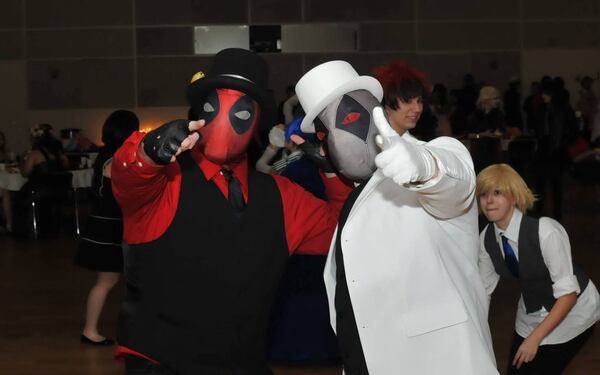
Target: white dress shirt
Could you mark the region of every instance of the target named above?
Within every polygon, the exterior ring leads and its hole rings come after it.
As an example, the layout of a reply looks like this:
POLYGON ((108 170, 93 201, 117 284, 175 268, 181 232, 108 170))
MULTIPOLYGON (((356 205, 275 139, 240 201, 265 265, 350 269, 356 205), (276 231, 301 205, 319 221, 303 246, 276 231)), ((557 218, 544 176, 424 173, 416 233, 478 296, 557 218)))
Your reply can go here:
MULTIPOLYGON (((568 235, 562 225, 553 219, 543 216, 539 221, 539 234, 541 253, 551 278, 554 298, 558 298, 569 293, 575 292, 579 295, 575 305, 561 323, 549 334, 544 338, 540 345, 565 343, 577 336, 593 325, 600 317, 600 296, 594 284, 590 280, 586 289, 581 293, 577 279, 573 272, 571 250, 568 235)), ((515 324, 515 330, 522 338, 527 338, 531 333, 548 315, 548 311, 543 307, 538 311, 527 314, 522 295, 519 301, 515 324)), ((485 248, 484 242, 487 225, 480 235, 479 271, 488 295, 492 294, 499 280, 500 276, 496 273, 491 259, 485 248)), ((510 223, 504 232, 494 224, 495 238, 502 249, 501 233, 505 236, 519 259, 518 239, 522 216, 522 212, 515 208, 510 223)))

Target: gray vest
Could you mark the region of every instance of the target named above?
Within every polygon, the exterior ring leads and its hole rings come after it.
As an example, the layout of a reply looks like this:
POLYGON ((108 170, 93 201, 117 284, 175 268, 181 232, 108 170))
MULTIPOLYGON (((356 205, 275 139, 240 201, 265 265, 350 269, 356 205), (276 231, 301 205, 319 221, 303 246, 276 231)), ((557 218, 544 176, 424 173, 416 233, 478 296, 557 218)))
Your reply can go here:
MULTIPOLYGON (((549 272, 544 262, 539 241, 539 220, 523 215, 520 226, 518 242, 519 254, 519 281, 527 314, 540 310, 542 306, 549 312, 556 301, 553 295, 552 282, 549 272)), ((490 256, 496 272, 503 278, 515 279, 505 263, 500 246, 496 241, 493 224, 489 224, 486 231, 484 242, 485 248, 490 256)), ((580 268, 573 264, 573 269, 578 281, 581 293, 586 289, 589 280, 587 276, 580 268)))

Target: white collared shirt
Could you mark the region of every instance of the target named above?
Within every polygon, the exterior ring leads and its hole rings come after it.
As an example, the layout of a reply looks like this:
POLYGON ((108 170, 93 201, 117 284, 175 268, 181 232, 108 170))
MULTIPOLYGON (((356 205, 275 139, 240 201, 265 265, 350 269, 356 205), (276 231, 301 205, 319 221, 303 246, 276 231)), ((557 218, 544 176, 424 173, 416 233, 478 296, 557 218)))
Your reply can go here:
MULTIPOLYGON (((573 271, 570 245, 568 235, 562 225, 553 219, 543 216, 539 221, 539 234, 541 252, 552 281, 553 295, 556 299, 562 296, 573 292, 580 293, 579 285, 573 271)), ((567 342, 583 332, 600 319, 600 295, 590 279, 588 286, 578 297, 576 304, 560 324, 549 334, 545 337, 541 344, 557 344, 567 342)), ((544 319, 548 315, 548 311, 543 307, 538 311, 527 314, 522 295, 519 301, 515 325, 516 332, 524 338, 528 337, 531 333, 544 319)), ((494 291, 500 277, 495 271, 492 261, 484 246, 486 227, 480 235, 479 271, 485 287, 489 295, 494 291)), ((495 239, 502 249, 501 234, 505 235, 519 260, 518 237, 523 214, 515 208, 510 223, 504 232, 494 224, 495 239)))

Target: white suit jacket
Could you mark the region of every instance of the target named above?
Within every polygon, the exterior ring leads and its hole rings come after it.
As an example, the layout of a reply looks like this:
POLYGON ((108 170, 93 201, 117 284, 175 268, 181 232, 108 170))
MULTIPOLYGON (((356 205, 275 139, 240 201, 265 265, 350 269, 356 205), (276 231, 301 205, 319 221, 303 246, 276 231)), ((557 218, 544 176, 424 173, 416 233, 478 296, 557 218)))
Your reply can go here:
MULTIPOLYGON (((402 137, 423 145, 435 156, 440 173, 435 179, 421 186, 404 187, 383 176, 380 170, 376 171, 354 203, 341 234, 341 244, 348 288, 369 375, 410 374, 479 375, 498 374, 487 320, 488 299, 478 273, 478 232, 476 203, 474 197, 475 179, 472 161, 467 149, 456 138, 440 137, 426 144, 407 134, 402 137)), ((334 302, 336 278, 335 249, 336 230, 324 272, 329 302, 331 322, 335 331, 336 315, 334 302)))

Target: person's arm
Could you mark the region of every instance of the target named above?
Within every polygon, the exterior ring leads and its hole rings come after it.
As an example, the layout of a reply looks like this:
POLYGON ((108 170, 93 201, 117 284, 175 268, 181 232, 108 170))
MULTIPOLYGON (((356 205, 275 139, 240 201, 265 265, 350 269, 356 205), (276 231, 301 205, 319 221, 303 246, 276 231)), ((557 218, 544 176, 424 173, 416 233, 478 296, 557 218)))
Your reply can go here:
POLYGON ((292 96, 284 102, 283 107, 284 120, 286 124, 288 124, 294 119, 294 115, 293 111, 295 106, 298 105, 299 101, 298 97, 295 94, 292 96))
POLYGON ((571 253, 568 236, 563 226, 551 218, 540 218, 539 232, 541 252, 553 283, 553 294, 557 301, 544 319, 523 342, 517 351, 512 363, 518 368, 524 363, 529 362, 535 358, 539 346, 546 336, 552 332, 565 318, 577 302, 577 295, 581 291, 573 271, 571 253))
POLYGON ((323 177, 328 198, 327 202, 317 198, 312 194, 283 176, 273 176, 281 193, 283 208, 285 230, 289 254, 293 253, 313 255, 323 255, 327 254, 341 208, 352 188, 343 183, 338 177, 323 177))
POLYGON ((180 153, 193 147, 199 136, 196 132, 205 122, 191 122, 184 120, 176 120, 160 127, 147 134, 137 132, 132 134, 114 155, 111 170, 111 177, 113 194, 120 206, 123 213, 124 223, 124 238, 127 242, 134 243, 150 241, 161 235, 168 226, 176 210, 176 202, 178 201, 181 176, 179 164, 175 162, 176 158, 180 153))
POLYGON ((115 153, 110 172, 114 196, 121 206, 124 216, 136 216, 136 212, 146 211, 146 207, 159 198, 167 183, 170 175, 178 175, 178 164, 166 165, 157 165, 147 160, 139 151, 142 146, 142 141, 146 134, 139 132, 135 132, 125 142, 121 148, 115 153))
POLYGON ((21 175, 24 177, 29 177, 35 166, 40 163, 44 160, 43 154, 37 150, 32 150, 26 155, 24 159, 21 163, 20 168, 21 175))
POLYGON ((274 157, 277 153, 280 148, 284 147, 285 143, 284 134, 284 124, 278 124, 271 129, 268 136, 269 140, 269 144, 265 149, 263 153, 257 162, 255 166, 258 171, 269 174, 273 172, 273 167, 269 164, 274 157))
POLYGON ((257 171, 268 174, 272 174, 272 166, 269 164, 274 157, 278 153, 278 148, 274 147, 273 145, 269 144, 265 149, 262 155, 257 161, 255 166, 257 171))
POLYGON ((480 235, 480 241, 478 263, 478 268, 480 276, 489 298, 497 286, 500 277, 496 272, 493 263, 489 254, 485 248, 485 242, 484 240, 486 231, 488 227, 486 226, 480 235))
POLYGON ((114 159, 110 158, 104 164, 102 168, 102 174, 104 177, 111 178, 111 174, 112 160, 114 159))
POLYGON ((440 137, 428 143, 419 142, 412 139, 411 135, 399 136, 391 127, 385 118, 382 108, 378 107, 373 110, 374 121, 379 130, 376 140, 383 151, 376 156, 375 163, 386 177, 390 178, 402 188, 419 192, 419 201, 425 210, 435 217, 442 219, 452 218, 463 214, 474 204, 475 176, 472 160, 468 151, 460 141, 449 137, 440 137))
POLYGON ((558 326, 568 314, 576 303, 577 299, 577 296, 575 292, 559 297, 549 313, 544 319, 521 344, 516 353, 512 363, 518 370, 522 364, 530 362, 535 358, 540 344, 544 338, 558 326))

